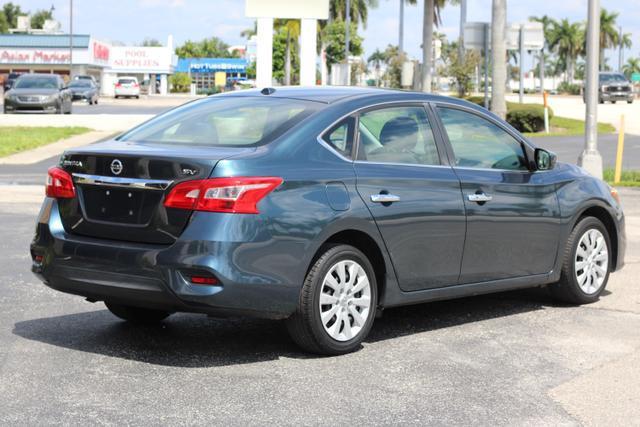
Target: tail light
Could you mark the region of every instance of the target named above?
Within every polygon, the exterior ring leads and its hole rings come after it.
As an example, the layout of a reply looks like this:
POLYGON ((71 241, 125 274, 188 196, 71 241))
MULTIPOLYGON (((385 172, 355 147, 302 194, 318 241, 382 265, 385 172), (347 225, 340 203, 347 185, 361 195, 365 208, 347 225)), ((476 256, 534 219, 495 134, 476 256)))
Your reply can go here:
POLYGON ((138 88, 139 86, 139 85, 137 82, 133 84, 134 88, 138 88))
POLYGON ((116 89, 117 88, 121 87, 121 83, 119 82, 115 84, 116 89))
POLYGON ((51 167, 48 171, 46 186, 46 194, 48 197, 59 198, 74 198, 76 195, 75 189, 71 175, 59 167, 51 167))
POLYGON ((178 184, 174 187, 164 201, 164 207, 202 211, 236 213, 255 214, 259 213, 257 205, 263 198, 282 183, 284 179, 277 177, 235 177, 231 178, 216 178, 201 180, 186 181, 178 184))

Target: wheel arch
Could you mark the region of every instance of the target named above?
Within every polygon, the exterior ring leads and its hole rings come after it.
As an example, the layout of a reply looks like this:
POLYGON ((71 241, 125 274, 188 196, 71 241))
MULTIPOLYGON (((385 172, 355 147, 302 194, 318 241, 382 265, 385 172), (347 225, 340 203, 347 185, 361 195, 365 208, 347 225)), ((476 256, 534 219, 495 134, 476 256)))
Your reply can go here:
POLYGON ((612 258, 614 266, 613 271, 614 271, 618 268, 619 260, 618 261, 619 247, 618 230, 613 216, 606 207, 599 204, 592 204, 592 205, 584 207, 576 216, 571 228, 572 231, 580 221, 580 220, 586 217, 593 217, 601 221, 609 234, 612 250, 612 258))

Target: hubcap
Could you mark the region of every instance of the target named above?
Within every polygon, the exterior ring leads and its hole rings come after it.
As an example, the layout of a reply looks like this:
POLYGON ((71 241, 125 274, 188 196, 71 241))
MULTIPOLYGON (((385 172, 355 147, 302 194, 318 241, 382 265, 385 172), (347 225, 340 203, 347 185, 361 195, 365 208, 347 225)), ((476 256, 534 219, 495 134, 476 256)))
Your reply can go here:
POLYGON ((599 230, 595 229, 588 229, 582 236, 578 244, 575 260, 575 273, 577 281, 582 291, 588 294, 594 294, 602 287, 608 270, 608 250, 605 238, 599 230))
POLYGON ((338 341, 347 341, 352 339, 360 333, 365 325, 371 308, 371 291, 370 284, 367 274, 360 264, 351 260, 338 261, 331 267, 323 280, 319 303, 321 321, 325 330, 330 337, 338 341))

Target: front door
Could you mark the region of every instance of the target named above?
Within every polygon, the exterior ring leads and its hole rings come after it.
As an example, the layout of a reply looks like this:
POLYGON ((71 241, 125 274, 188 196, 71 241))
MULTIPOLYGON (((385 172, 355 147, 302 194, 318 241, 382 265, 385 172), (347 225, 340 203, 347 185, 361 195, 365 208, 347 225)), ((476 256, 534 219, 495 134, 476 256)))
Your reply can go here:
POLYGON ((437 110, 450 145, 455 162, 454 170, 460 180, 467 216, 467 231, 460 279, 460 283, 473 283, 498 279, 529 276, 551 272, 556 259, 560 230, 559 207, 556 196, 554 183, 548 179, 550 173, 543 171, 530 171, 523 145, 496 122, 491 121, 470 110, 439 106, 437 110))
POLYGON ((465 216, 459 180, 450 166, 442 163, 428 116, 423 104, 379 108, 360 113, 358 123, 358 137, 357 160, 354 164, 359 194, 370 210, 382 235, 393 263, 400 287, 405 291, 413 291, 457 284, 460 268, 465 235, 465 216))

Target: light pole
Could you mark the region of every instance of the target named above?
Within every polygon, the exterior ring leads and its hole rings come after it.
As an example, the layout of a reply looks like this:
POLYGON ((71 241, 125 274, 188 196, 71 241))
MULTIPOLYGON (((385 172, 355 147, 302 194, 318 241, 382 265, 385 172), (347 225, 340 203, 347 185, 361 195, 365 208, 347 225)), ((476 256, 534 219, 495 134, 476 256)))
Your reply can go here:
POLYGON ((506 0, 492 0, 492 7, 491 40, 492 50, 492 92, 491 111, 503 119, 506 117, 506 108, 505 93, 507 77, 505 29, 506 29, 506 0))
POLYGON ((623 56, 624 49, 623 44, 623 31, 621 26, 619 29, 619 45, 618 72, 622 72, 623 62, 624 61, 623 56))
POLYGON ((346 0, 345 9, 345 72, 346 76, 345 81, 345 85, 350 86, 350 75, 349 56, 350 48, 349 50, 350 36, 350 0, 346 0))
POLYGON ((69 0, 70 11, 69 20, 70 18, 69 27, 69 80, 72 81, 73 63, 73 0, 69 0))
POLYGON ((399 45, 398 43, 399 48, 399 52, 402 53, 403 51, 403 43, 404 21, 404 4, 405 0, 399 0, 400 11, 399 12, 399 45))
POLYGON ((585 129, 585 143, 584 150, 578 160, 578 164, 594 176, 601 179, 603 175, 603 169, 602 158, 597 149, 597 133, 598 77, 599 60, 600 4, 599 0, 589 0, 588 5, 587 43, 586 50, 586 83, 585 96, 586 106, 585 129))
POLYGON ((462 64, 464 60, 464 53, 465 55, 464 46, 464 24, 466 23, 467 11, 467 4, 466 0, 460 0, 460 21, 459 40, 458 57, 459 55, 460 64, 462 64))

